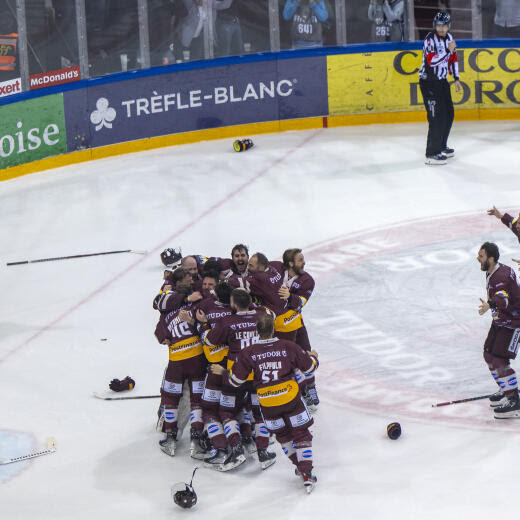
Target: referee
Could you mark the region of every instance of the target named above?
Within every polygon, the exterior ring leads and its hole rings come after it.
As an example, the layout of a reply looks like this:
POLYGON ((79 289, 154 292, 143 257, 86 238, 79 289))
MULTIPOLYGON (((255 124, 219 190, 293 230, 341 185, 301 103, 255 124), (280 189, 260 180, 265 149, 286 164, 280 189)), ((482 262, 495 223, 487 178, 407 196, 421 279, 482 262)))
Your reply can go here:
POLYGON ((455 88, 458 93, 462 87, 459 80, 459 72, 455 40, 449 32, 451 20, 449 14, 440 12, 435 15, 433 23, 434 31, 427 34, 423 46, 423 57, 420 72, 420 87, 424 101, 429 125, 426 152, 426 165, 442 165, 447 163, 447 157, 454 157, 455 151, 447 146, 447 142, 454 117, 454 109, 451 95, 450 86, 447 80, 448 74, 452 75, 455 79, 455 88))

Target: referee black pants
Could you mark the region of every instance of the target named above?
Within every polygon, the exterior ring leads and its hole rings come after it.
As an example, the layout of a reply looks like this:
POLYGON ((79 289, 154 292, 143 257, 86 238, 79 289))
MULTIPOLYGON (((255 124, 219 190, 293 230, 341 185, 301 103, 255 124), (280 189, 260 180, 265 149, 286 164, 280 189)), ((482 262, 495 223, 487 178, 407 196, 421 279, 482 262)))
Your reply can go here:
POLYGON ((440 153, 447 148, 447 142, 454 118, 454 109, 451 94, 450 86, 447 80, 420 80, 420 87, 424 101, 429 125, 426 152, 426 156, 433 156, 440 153))

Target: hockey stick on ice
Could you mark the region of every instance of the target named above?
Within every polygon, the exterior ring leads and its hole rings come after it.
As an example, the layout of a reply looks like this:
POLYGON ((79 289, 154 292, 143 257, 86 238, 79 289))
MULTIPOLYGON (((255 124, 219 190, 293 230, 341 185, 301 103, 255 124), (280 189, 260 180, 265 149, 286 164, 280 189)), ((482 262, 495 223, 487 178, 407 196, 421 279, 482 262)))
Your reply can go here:
POLYGON ((130 253, 146 255, 148 252, 144 250, 120 250, 118 251, 113 251, 85 254, 74 255, 58 257, 46 258, 33 260, 29 260, 13 262, 9 262, 5 265, 9 266, 20 265, 34 263, 63 260, 81 258, 114 254, 125 253, 130 253))
POLYGON ((56 450, 56 442, 53 437, 49 437, 46 442, 47 447, 48 448, 40 452, 37 452, 17 457, 10 458, 0 459, 0 465, 3 465, 18 462, 29 459, 34 458, 48 454, 54 453, 56 450))
POLYGON ((127 400, 144 399, 159 398, 162 396, 158 395, 148 395, 132 396, 110 397, 105 397, 95 392, 93 392, 93 396, 99 399, 104 400, 127 400))
POLYGON ((468 398, 446 402, 432 404, 432 407, 438 407, 450 405, 455 404, 464 403, 472 401, 480 400, 488 398, 492 396, 494 394, 487 394, 489 395, 485 395, 474 397, 468 398))

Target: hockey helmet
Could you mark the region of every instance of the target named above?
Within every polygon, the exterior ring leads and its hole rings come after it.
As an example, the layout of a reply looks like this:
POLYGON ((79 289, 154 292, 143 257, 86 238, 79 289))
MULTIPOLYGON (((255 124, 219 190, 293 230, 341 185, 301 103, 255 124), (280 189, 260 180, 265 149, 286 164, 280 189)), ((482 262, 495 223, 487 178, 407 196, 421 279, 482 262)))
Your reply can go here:
POLYGON ((196 467, 193 472, 191 480, 189 484, 185 483, 179 484, 174 485, 171 489, 172 496, 175 503, 180 507, 186 509, 193 507, 197 502, 197 496, 194 489, 192 485, 194 475, 198 468, 196 467))
POLYGON ((167 248, 160 254, 161 260, 163 264, 167 267, 173 267, 178 265, 182 259, 182 254, 180 248, 178 250, 171 248, 167 248))
POLYGON ((451 26, 451 18, 449 14, 445 12, 438 12, 435 16, 433 22, 433 26, 434 30, 437 25, 445 25, 449 27, 451 26))

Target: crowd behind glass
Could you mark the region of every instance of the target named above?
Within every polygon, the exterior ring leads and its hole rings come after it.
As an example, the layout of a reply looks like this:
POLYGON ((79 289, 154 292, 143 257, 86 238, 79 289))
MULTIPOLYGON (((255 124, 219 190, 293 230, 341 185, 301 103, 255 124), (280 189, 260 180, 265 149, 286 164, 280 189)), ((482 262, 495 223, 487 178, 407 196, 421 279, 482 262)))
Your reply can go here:
POLYGON ((421 40, 430 29, 434 14, 441 9, 450 12, 453 22, 452 32, 456 38, 520 38, 520 0, 0 0, 0 83, 20 76, 20 5, 24 3, 23 19, 25 23, 27 66, 31 75, 80 65, 82 52, 81 35, 85 34, 83 77, 94 77, 116 72, 204 59, 262 52, 372 42, 421 40), (78 10, 83 2, 83 17, 78 17, 78 10), (81 24, 85 32, 78 30, 81 24))

